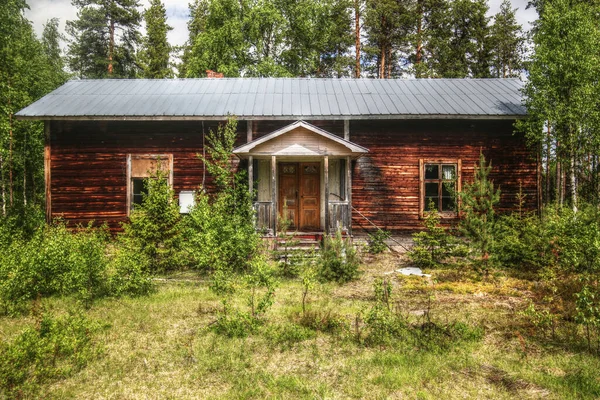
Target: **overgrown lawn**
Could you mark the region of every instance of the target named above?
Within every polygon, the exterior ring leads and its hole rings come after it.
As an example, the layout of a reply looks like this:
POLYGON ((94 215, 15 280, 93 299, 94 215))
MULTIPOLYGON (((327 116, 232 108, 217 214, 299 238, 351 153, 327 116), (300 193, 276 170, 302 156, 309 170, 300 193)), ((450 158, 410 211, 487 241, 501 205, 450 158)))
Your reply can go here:
MULTIPOLYGON (((211 328, 222 306, 219 298, 209 290, 207 281, 196 273, 180 273, 157 280, 157 290, 146 297, 99 300, 82 313, 101 327, 93 332, 94 351, 83 367, 61 378, 39 382, 38 395, 48 398, 109 398, 113 399, 190 398, 413 398, 423 399, 484 398, 502 399, 525 398, 598 398, 600 394, 600 358, 589 353, 582 343, 542 341, 521 313, 529 304, 531 281, 501 274, 482 282, 469 274, 448 270, 433 270, 433 282, 413 277, 407 278, 388 273, 397 267, 398 261, 390 253, 374 258, 363 265, 361 279, 344 285, 318 284, 308 295, 308 317, 302 320, 301 281, 281 279, 275 295, 275 303, 258 329, 247 337, 231 338, 217 333, 211 328), (365 317, 375 303, 373 284, 378 278, 388 278, 392 286, 391 306, 418 332, 427 328, 425 316, 428 312, 435 326, 449 326, 459 322, 465 331, 442 346, 437 345, 445 333, 427 339, 411 337, 371 346, 357 337, 366 334, 365 317), (319 323, 311 326, 305 322, 311 318, 319 323)), ((26 326, 35 326, 35 316, 26 315, 18 317, 0 317, 0 341, 11 343, 26 326)), ((50 298, 41 300, 42 308, 54 314, 62 314, 77 307, 75 299, 50 298)), ((238 307, 246 307, 246 293, 240 292, 234 300, 238 307)), ((21 396, 33 398, 35 393, 24 391, 21 396)))

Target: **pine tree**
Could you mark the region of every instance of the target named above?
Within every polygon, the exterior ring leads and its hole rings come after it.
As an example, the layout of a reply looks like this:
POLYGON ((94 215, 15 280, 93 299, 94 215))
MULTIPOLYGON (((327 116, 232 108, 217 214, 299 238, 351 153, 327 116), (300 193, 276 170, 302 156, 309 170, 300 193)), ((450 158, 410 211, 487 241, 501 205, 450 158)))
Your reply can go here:
POLYGON ((81 78, 102 78, 111 77, 132 78, 136 76, 139 70, 136 58, 136 51, 140 41, 140 35, 138 30, 141 20, 141 16, 137 9, 139 5, 138 0, 73 0, 73 5, 79 8, 77 21, 67 21, 67 32, 71 37, 71 41, 68 47, 69 68, 81 78))
POLYGON ((522 26, 517 23, 516 18, 516 13, 517 9, 512 9, 511 4, 509 0, 504 0, 500 7, 500 11, 494 17, 494 21, 490 32, 492 47, 492 60, 493 76, 501 78, 517 77, 522 69, 525 37, 524 39, 522 26))
POLYGON ((364 15, 364 26, 367 42, 364 51, 365 57, 370 65, 371 75, 380 78, 388 78, 402 74, 400 63, 401 56, 408 48, 411 33, 414 26, 416 17, 413 11, 413 0, 367 0, 364 15))
POLYGON ((459 194, 461 202, 460 209, 462 216, 459 227, 462 233, 467 237, 474 249, 478 259, 474 260, 476 266, 484 272, 487 272, 491 247, 493 242, 495 222, 495 212, 494 208, 500 199, 500 193, 499 189, 494 188, 494 184, 489 178, 492 166, 487 164, 484 156, 480 153, 479 165, 475 167, 473 182, 463 185, 463 190, 459 194))
POLYGON ((179 49, 181 61, 177 66, 178 76, 184 78, 188 76, 189 66, 191 60, 193 45, 196 39, 205 28, 208 10, 208 0, 194 0, 189 6, 190 18, 187 23, 188 33, 188 39, 184 45, 179 49))
POLYGON ((50 84, 54 87, 57 87, 63 84, 68 79, 68 75, 65 70, 65 64, 60 43, 64 39, 63 35, 59 32, 59 18, 51 18, 44 26, 42 37, 42 44, 44 53, 52 70, 56 72, 53 75, 54 81, 50 84))
POLYGON ((146 35, 143 40, 141 55, 141 59, 143 63, 143 77, 148 78, 173 78, 173 72, 169 62, 172 46, 168 43, 167 34, 173 28, 167 24, 166 10, 161 0, 151 0, 150 7, 144 12, 144 18, 146 25, 146 35))
POLYGON ((413 37, 413 44, 414 52, 410 57, 413 63, 414 76, 418 78, 436 77, 440 76, 441 65, 445 63, 446 56, 449 52, 449 46, 452 35, 450 8, 449 2, 444 0, 417 0, 415 8, 415 22, 416 24, 413 37))
POLYGON ((348 0, 329 0, 325 2, 324 13, 325 27, 323 48, 321 50, 321 61, 317 75, 324 77, 334 77, 338 78, 351 76, 354 60, 350 52, 350 48, 355 42, 353 27, 354 22, 352 17, 351 10, 353 6, 352 2, 348 0))

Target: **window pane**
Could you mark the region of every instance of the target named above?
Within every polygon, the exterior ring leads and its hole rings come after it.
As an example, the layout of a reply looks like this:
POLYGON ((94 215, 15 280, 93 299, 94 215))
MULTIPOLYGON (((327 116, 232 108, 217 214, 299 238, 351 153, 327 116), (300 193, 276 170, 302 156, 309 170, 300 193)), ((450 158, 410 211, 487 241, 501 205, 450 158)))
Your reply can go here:
POLYGON ((437 197, 439 194, 439 183, 435 182, 426 182, 425 185, 425 196, 428 197, 437 197))
POLYGON ((447 180, 454 180, 456 177, 456 167, 453 165, 443 165, 442 168, 442 179, 447 180))
POLYGON ((132 181, 132 203, 141 205, 143 200, 143 194, 147 194, 148 192, 143 178, 133 178, 132 181))
POLYGON ((439 197, 435 196, 437 197, 426 197, 425 200, 425 208, 424 206, 425 211, 438 211, 439 203, 439 197))
POLYGON ((455 205, 454 198, 452 197, 442 197, 442 211, 455 211, 455 205))
POLYGON ((453 197, 455 188, 454 190, 455 185, 454 182, 444 182, 442 185, 442 196, 447 197, 453 197))
POLYGON ((438 165, 426 164, 425 167, 425 179, 439 179, 439 167, 438 165))

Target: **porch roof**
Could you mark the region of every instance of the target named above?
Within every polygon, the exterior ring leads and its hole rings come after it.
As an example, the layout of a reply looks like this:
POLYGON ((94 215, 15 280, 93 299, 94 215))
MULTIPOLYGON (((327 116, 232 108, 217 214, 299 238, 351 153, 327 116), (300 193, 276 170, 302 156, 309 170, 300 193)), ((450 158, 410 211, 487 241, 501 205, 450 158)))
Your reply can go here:
POLYGON ((279 156, 346 156, 359 157, 368 152, 367 148, 356 144, 304 121, 297 121, 293 123, 259 138, 233 149, 233 153, 240 157, 253 155, 260 156, 274 155, 279 156))

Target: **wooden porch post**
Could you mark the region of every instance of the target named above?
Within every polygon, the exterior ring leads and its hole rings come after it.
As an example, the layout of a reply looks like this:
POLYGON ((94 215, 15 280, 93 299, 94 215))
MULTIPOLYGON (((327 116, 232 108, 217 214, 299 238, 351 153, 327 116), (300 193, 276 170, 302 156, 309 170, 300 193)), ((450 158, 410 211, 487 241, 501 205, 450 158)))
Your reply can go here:
MULTIPOLYGON (((249 188, 250 194, 252 194, 253 188, 253 156, 249 156, 248 167, 248 175, 249 188)), ((247 143, 251 142, 252 141, 253 133, 253 123, 250 119, 247 122, 247 143)))
POLYGON ((276 178, 276 156, 272 155, 271 158, 271 190, 272 212, 272 218, 273 236, 276 237, 277 235, 277 201, 276 178))
POLYGON ((324 157, 324 175, 325 197, 325 233, 330 235, 329 204, 329 168, 328 157, 326 154, 324 157))
POLYGON ((348 141, 350 140, 350 121, 347 119, 345 119, 344 122, 344 139, 348 141))
POLYGON ((348 205, 348 217, 347 215, 348 220, 347 222, 348 234, 351 238, 352 234, 352 171, 351 158, 349 155, 346 159, 346 197, 348 205))
POLYGON ((249 190, 251 196, 253 192, 253 156, 249 156, 248 163, 248 176, 249 190))

